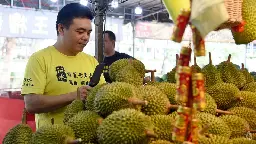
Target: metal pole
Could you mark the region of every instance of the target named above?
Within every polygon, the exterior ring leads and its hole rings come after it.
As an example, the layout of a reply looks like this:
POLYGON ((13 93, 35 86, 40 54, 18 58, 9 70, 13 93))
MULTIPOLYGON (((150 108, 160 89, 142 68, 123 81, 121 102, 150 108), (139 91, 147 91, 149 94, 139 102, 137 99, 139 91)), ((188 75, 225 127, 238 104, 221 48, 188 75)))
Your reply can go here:
POLYGON ((14 1, 12 0, 11 1, 11 7, 15 6, 14 5, 14 1))
POLYGON ((38 0, 38 9, 41 9, 41 0, 38 0))
POLYGON ((98 0, 98 2, 96 6, 96 10, 95 25, 95 56, 99 63, 103 62, 103 31, 104 15, 105 11, 104 10, 105 4, 105 0, 98 0))
POLYGON ((132 27, 133 41, 133 57, 135 57, 135 24, 136 22, 135 17, 135 13, 133 9, 132 14, 132 22, 131 20, 132 27))
POLYGON ((132 23, 133 35, 133 57, 135 57, 135 21, 133 19, 132 23))

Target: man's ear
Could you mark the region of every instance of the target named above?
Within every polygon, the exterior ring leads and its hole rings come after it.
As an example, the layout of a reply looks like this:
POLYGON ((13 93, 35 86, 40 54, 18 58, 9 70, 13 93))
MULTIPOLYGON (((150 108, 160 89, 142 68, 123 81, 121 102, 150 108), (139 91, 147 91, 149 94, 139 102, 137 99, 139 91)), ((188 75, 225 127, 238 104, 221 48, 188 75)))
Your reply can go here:
POLYGON ((63 37, 64 33, 64 26, 62 24, 58 24, 58 29, 59 35, 62 35, 63 37))
POLYGON ((115 49, 115 44, 116 44, 114 40, 112 42, 114 46, 115 49))

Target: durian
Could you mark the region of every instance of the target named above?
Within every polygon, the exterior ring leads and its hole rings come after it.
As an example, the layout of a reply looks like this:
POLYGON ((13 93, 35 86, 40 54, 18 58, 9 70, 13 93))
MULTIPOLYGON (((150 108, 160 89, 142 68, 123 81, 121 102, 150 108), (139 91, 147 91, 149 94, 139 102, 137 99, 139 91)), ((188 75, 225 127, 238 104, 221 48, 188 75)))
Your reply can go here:
POLYGON ((171 71, 167 73, 167 82, 174 83, 176 83, 176 71, 178 64, 179 56, 180 55, 176 54, 176 65, 171 71))
POLYGON ((121 59, 119 60, 118 60, 112 63, 109 68, 109 74, 112 81, 115 81, 116 74, 124 67, 127 65, 128 65, 129 62, 128 59, 121 59))
POLYGON ((232 144, 232 141, 229 139, 225 137, 216 135, 212 135, 210 138, 204 137, 200 137, 199 140, 199 144, 232 144))
POLYGON ((232 31, 233 36, 236 44, 247 44, 255 40, 256 38, 256 28, 255 23, 256 13, 255 4, 256 6, 256 1, 254 0, 243 0, 242 5, 242 17, 245 22, 244 29, 245 30, 241 32, 237 32, 233 30, 232 31))
POLYGON ((208 88, 216 84, 221 83, 223 82, 221 78, 221 74, 220 73, 217 69, 212 63, 211 53, 209 51, 209 64, 204 67, 203 66, 202 73, 204 74, 205 80, 205 87, 208 88))
POLYGON ((212 114, 213 115, 217 114, 216 113, 217 105, 214 99, 207 93, 205 93, 206 106, 204 110, 203 111, 203 112, 212 114))
POLYGON ((235 138, 244 137, 249 129, 250 129, 250 127, 247 121, 246 120, 235 115, 224 115, 219 118, 222 119, 229 127, 232 133, 231 134, 231 138, 235 138))
POLYGON ((246 84, 253 82, 254 82, 254 77, 250 74, 246 68, 244 68, 244 64, 242 62, 242 66, 241 71, 243 74, 246 80, 246 84))
POLYGON ((241 91, 240 94, 241 100, 236 103, 235 106, 236 107, 245 107, 250 108, 254 110, 256 110, 256 93, 254 92, 245 91, 241 91))
POLYGON ((110 65, 109 72, 110 77, 112 81, 116 81, 116 77, 119 72, 126 66, 130 64, 132 65, 132 66, 136 71, 140 77, 144 77, 145 75, 145 65, 140 61, 139 60, 130 58, 131 59, 121 59, 116 61, 110 65))
POLYGON ((251 140, 247 138, 234 138, 236 139, 232 139, 233 144, 256 144, 256 141, 255 140, 251 140))
POLYGON ((63 122, 64 124, 71 118, 76 114, 81 111, 84 110, 85 106, 84 107, 84 102, 82 101, 80 97, 79 90, 77 90, 77 98, 73 101, 72 102, 72 103, 67 106, 64 112, 64 117, 63 122))
POLYGON ((256 82, 252 82, 247 84, 242 88, 242 92, 243 91, 256 92, 256 82))
POLYGON ((116 74, 115 81, 118 82, 125 82, 131 84, 135 86, 142 86, 143 84, 143 78, 140 74, 132 65, 133 64, 128 64, 128 65, 122 68, 122 70, 121 70, 116 74))
POLYGON ((176 120, 172 117, 167 115, 153 115, 152 114, 151 119, 155 127, 154 132, 158 135, 157 139, 161 140, 165 140, 172 141, 172 133, 173 125, 175 121, 176 120))
POLYGON ((201 126, 205 126, 207 125, 209 126, 206 132, 207 133, 213 134, 221 136, 228 138, 231 136, 231 132, 230 129, 226 123, 221 119, 211 114, 207 113, 205 113, 201 112, 196 115, 199 120, 199 122, 201 126))
POLYGON ((154 132, 154 128, 153 124, 150 119, 150 117, 134 109, 131 109, 127 108, 129 109, 124 109, 117 111, 115 111, 105 119, 103 120, 101 124, 98 128, 97 130, 98 142, 101 144, 119 144, 123 143, 142 144, 147 144, 152 137, 157 137, 157 136, 154 132))
POLYGON ((230 83, 235 85, 240 89, 246 84, 246 80, 242 72, 236 68, 232 62, 230 61, 231 59, 231 54, 229 54, 228 59, 227 61, 221 62, 218 66, 217 64, 217 69, 221 72, 221 76, 222 80, 226 83, 230 83))
POLYGON ((71 127, 73 129, 76 138, 81 138, 82 140, 82 144, 88 143, 89 142, 96 143, 97 141, 97 133, 96 131, 103 119, 96 113, 91 111, 82 111, 78 113, 72 118, 67 122, 67 125, 71 127))
POLYGON ((23 110, 22 120, 21 124, 19 124, 10 129, 5 136, 3 140, 2 144, 29 144, 30 141, 32 137, 33 132, 30 126, 28 125, 27 124, 26 116, 27 114, 26 109, 23 110))
POLYGON ((96 95, 94 102, 94 107, 96 112, 102 116, 105 117, 112 113, 114 111, 115 111, 126 108, 134 108, 140 110, 142 105, 146 105, 147 103, 139 93, 138 95, 137 89, 132 85, 127 83, 121 82, 113 82, 113 83, 103 86, 105 87, 100 88, 96 95))
POLYGON ((37 130, 33 135, 30 143, 33 144, 68 144, 77 143, 83 141, 80 139, 75 139, 75 135, 74 132, 71 127, 67 126, 68 125, 58 124, 54 124, 52 125, 47 125, 43 126, 38 129, 37 130))
POLYGON ((219 109, 226 110, 236 104, 241 99, 240 95, 240 91, 239 90, 235 85, 226 83, 220 83, 216 84, 211 87, 206 89, 206 91, 209 95, 210 94, 217 104, 217 106, 219 109))
POLYGON ((164 94, 166 94, 170 102, 170 103, 175 105, 178 104, 176 100, 175 101, 176 91, 176 84, 165 82, 160 83, 154 84, 154 86, 161 90, 164 94))
POLYGON ((89 92, 88 97, 87 95, 87 100, 85 106, 87 110, 94 111, 94 101, 97 93, 100 88, 106 85, 106 83, 102 84, 99 84, 91 89, 89 92))
POLYGON ((166 95, 157 88, 153 86, 149 86, 145 85, 147 86, 142 86, 140 89, 142 95, 145 101, 149 102, 148 103, 147 105, 142 106, 142 112, 148 115, 169 114, 168 113, 169 111, 171 106, 168 98, 167 95, 166 95))
POLYGON ((140 77, 144 77, 145 76, 145 72, 146 72, 145 66, 140 60, 134 59, 132 60, 130 60, 130 62, 132 65, 137 71, 140 75, 140 77))
POLYGON ((256 111, 255 111, 252 109, 244 107, 235 107, 228 110, 231 112, 232 112, 236 115, 246 120, 249 124, 251 129, 256 129, 256 122, 255 124, 256 118, 256 111))
POLYGON ((220 114, 232 114, 231 112, 218 109, 217 110, 217 105, 214 99, 207 93, 205 93, 206 106, 204 110, 201 112, 209 113, 213 115, 220 114))

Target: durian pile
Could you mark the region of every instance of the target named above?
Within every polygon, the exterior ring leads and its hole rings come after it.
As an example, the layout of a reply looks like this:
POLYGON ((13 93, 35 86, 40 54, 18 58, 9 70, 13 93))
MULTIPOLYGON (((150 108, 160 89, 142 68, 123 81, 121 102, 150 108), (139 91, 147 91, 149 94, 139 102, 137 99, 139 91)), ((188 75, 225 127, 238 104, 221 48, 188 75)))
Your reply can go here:
MULTIPOLYGON (((123 59, 115 62, 110 66, 110 76, 113 81, 111 84, 104 84, 98 85, 90 90, 85 104, 79 97, 66 107, 63 124, 54 124, 54 120, 52 120, 52 125, 41 127, 34 132, 25 124, 23 119, 22 124, 11 129, 4 138, 3 144, 14 144, 18 143, 27 144, 73 144, 75 143, 88 144, 179 144, 172 140, 172 136, 179 103, 175 100, 176 90, 176 84, 169 82, 150 82, 143 85, 143 79, 146 70, 144 65, 140 60, 123 59)), ((256 128, 256 99, 255 84, 250 74, 244 69, 238 70, 233 67, 229 56, 229 60, 222 63, 217 66, 213 66, 210 57, 210 63, 202 69, 196 65, 195 70, 201 71, 205 76, 206 92, 206 107, 204 111, 198 112, 197 117, 199 120, 200 129, 199 144, 256 144, 256 137, 253 133, 256 128)))

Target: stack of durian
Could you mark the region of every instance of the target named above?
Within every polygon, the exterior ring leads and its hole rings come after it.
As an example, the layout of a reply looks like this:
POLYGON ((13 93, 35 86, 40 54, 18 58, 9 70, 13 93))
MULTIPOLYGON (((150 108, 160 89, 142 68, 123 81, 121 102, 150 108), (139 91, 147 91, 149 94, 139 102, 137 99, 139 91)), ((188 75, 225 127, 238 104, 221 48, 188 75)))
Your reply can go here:
MULTIPOLYGON (((3 144, 13 144, 17 143, 32 144, 69 144, 73 143, 90 144, 168 144, 177 143, 172 140, 172 135, 175 119, 177 113, 178 103, 175 98, 176 92, 176 84, 168 82, 151 82, 147 84, 143 84, 143 79, 146 70, 144 64, 138 60, 124 59, 114 62, 110 67, 110 77, 114 82, 110 84, 102 84, 95 87, 90 91, 85 104, 78 98, 68 105, 65 111, 63 125, 55 124, 53 119, 52 125, 39 128, 34 134, 24 123, 11 129, 4 139, 3 144)), ((206 96, 206 106, 205 110, 197 114, 200 124, 201 130, 199 140, 199 144, 229 144, 256 143, 256 136, 254 137, 253 133, 256 128, 256 100, 255 83, 246 69, 237 70, 230 61, 230 56, 228 61, 223 62, 217 66, 213 66, 210 57, 210 63, 202 69, 196 64, 192 67, 194 71, 200 71, 205 74, 206 96)))
MULTIPOLYGON (((205 111, 199 114, 199 118, 201 119, 204 124, 211 123, 211 121, 215 121, 219 120, 224 121, 229 128, 230 133, 226 131, 225 133, 223 129, 220 133, 216 131, 216 128, 207 130, 210 134, 214 134, 214 141, 210 141, 207 143, 226 143, 224 142, 220 142, 221 138, 217 138, 216 136, 224 136, 225 139, 229 138, 229 144, 231 139, 236 138, 240 138, 241 141, 245 140, 249 142, 241 142, 236 139, 234 143, 255 143, 254 141, 250 141, 244 138, 255 139, 254 134, 256 128, 255 125, 256 124, 255 120, 256 108, 255 106, 256 102, 254 102, 256 98, 256 84, 252 75, 245 69, 243 63, 241 69, 237 69, 237 67, 231 61, 231 55, 229 55, 228 60, 221 63, 215 66, 212 64, 211 53, 209 53, 209 64, 201 68, 196 64, 196 59, 194 59, 194 64, 191 69, 195 72, 201 72, 204 74, 205 78, 206 95, 207 107, 205 111), (213 105, 211 111, 209 111, 210 106, 209 103, 213 103, 216 105, 213 105), (217 111, 212 111, 215 109, 217 111)), ((167 80, 174 79, 175 81, 175 76, 167 75, 167 80)), ((219 128, 222 127, 227 130, 224 126, 220 126, 220 124, 215 124, 215 126, 219 128)))

